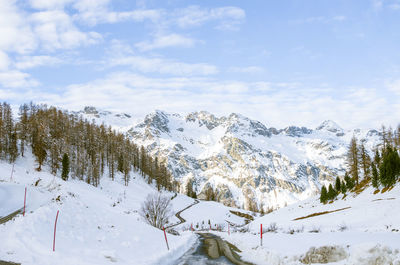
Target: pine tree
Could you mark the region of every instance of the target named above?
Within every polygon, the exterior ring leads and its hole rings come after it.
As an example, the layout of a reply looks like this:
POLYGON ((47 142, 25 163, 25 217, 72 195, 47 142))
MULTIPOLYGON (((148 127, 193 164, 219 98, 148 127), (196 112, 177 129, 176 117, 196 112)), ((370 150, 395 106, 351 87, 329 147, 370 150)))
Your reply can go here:
POLYGON ((336 192, 333 187, 332 184, 330 184, 328 190, 328 198, 329 200, 333 200, 336 196, 336 192))
POLYGON ((349 176, 347 172, 346 171, 345 178, 345 179, 347 190, 351 191, 354 187, 354 180, 350 177, 349 176))
POLYGON ((378 188, 379 186, 379 177, 377 169, 374 162, 373 164, 372 162, 371 166, 372 172, 372 185, 374 188, 378 188))
POLYGON ((347 160, 348 170, 350 174, 355 181, 357 186, 359 182, 359 151, 357 143, 357 139, 353 136, 350 143, 349 148, 347 155, 347 160))
POLYGON ((363 169, 364 178, 368 178, 370 177, 370 173, 371 159, 366 149, 363 141, 361 141, 360 148, 360 153, 359 151, 361 165, 362 171, 363 169))
POLYGON ((64 181, 67 181, 69 176, 70 168, 70 163, 68 154, 65 153, 63 156, 62 161, 62 172, 61 176, 64 181))
POLYGON ((336 178, 335 189, 337 193, 340 193, 341 191, 341 181, 339 177, 336 178))
POLYGON ((398 153, 396 149, 393 149, 389 144, 384 152, 383 151, 382 157, 382 161, 380 166, 379 169, 380 176, 379 177, 381 183, 386 187, 393 185, 397 180, 400 174, 400 158, 398 153))
POLYGON ((346 194, 347 190, 347 186, 345 182, 343 181, 341 186, 341 190, 342 194, 346 194))
POLYGON ((327 190, 324 184, 321 189, 320 200, 321 203, 326 203, 328 195, 327 190))

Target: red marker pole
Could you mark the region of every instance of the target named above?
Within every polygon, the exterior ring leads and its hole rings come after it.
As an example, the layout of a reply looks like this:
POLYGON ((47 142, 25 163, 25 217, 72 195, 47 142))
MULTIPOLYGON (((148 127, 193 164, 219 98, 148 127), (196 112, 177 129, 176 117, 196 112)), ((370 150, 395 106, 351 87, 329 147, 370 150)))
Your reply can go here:
POLYGON ((260 224, 260 233, 261 245, 262 247, 262 224, 260 224))
POLYGON ((26 200, 26 198, 27 189, 25 186, 25 193, 24 200, 24 204, 23 217, 25 214, 26 200))
POLYGON ((193 224, 191 224, 191 230, 193 233, 193 224))
POLYGON ((230 235, 230 224, 228 222, 228 235, 230 235))
POLYGON ((55 221, 54 230, 53 246, 53 253, 55 250, 55 246, 56 232, 56 226, 58 218, 59 212, 59 211, 58 209, 55 221))
POLYGON ((164 234, 165 238, 168 251, 169 251, 169 247, 166 234, 165 228, 163 227, 164 234))

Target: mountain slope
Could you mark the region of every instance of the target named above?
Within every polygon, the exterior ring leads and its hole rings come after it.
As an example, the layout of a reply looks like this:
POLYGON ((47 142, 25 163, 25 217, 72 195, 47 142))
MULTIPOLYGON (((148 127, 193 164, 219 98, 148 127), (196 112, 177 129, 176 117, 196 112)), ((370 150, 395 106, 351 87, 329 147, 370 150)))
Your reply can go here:
POLYGON ((326 204, 321 204, 317 196, 278 210, 257 219, 249 224, 250 233, 233 233, 229 235, 225 232, 217 234, 229 241, 243 251, 244 260, 257 264, 284 264, 293 265, 308 264, 307 259, 313 264, 320 263, 351 265, 388 264, 400 264, 399 236, 400 226, 399 204, 400 186, 398 185, 388 191, 377 193, 373 187, 367 187, 361 194, 349 193, 345 197, 341 194, 336 201, 326 204), (263 246, 260 246, 260 224, 263 224, 263 246))
POLYGON ((217 200, 227 205, 249 209, 263 209, 280 207, 309 197, 319 192, 320 186, 329 182, 335 177, 344 175, 345 169, 345 155, 350 138, 355 135, 360 139, 365 139, 366 147, 372 147, 379 138, 379 133, 374 130, 363 130, 345 131, 332 121, 325 121, 314 130, 302 127, 291 126, 283 129, 269 128, 262 123, 234 113, 226 117, 219 117, 204 111, 191 113, 186 115, 172 114, 161 111, 155 111, 145 117, 143 121, 132 127, 127 133, 136 143, 144 145, 150 153, 166 163, 176 179, 181 182, 181 191, 185 192, 187 182, 193 182, 193 188, 200 198, 205 198, 207 192, 211 187, 216 193, 217 200))

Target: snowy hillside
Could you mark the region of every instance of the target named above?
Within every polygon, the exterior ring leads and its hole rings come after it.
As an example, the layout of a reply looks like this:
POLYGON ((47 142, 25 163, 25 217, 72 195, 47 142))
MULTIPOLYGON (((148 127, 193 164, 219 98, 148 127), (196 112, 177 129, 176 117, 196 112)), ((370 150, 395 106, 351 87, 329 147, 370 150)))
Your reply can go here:
MULTIPOLYGON (((18 214, 10 221, 0 225, 0 261, 14 261, 25 265, 36 264, 47 265, 63 264, 89 265, 110 264, 172 264, 196 242, 197 236, 190 232, 182 232, 190 223, 199 222, 223 223, 227 220, 237 223, 243 223, 244 219, 229 213, 231 209, 215 202, 199 202, 195 208, 181 215, 189 220, 176 229, 182 233, 178 237, 168 233, 170 252, 166 247, 163 231, 146 224, 138 212, 147 195, 156 192, 155 188, 147 184, 140 175, 133 175, 128 187, 123 185, 123 176, 117 175, 115 182, 106 177, 102 178, 100 186, 96 187, 79 180, 70 179, 66 182, 46 172, 48 168, 39 173, 34 169, 38 166, 31 155, 27 154, 25 158, 18 158, 11 178, 12 165, 0 160, 0 218, 23 208, 25 186, 27 189, 26 215, 18 214), (56 251, 52 252, 54 224, 58 209, 59 215, 57 224, 56 251)), ((167 193, 172 199, 173 210, 176 212, 192 204, 194 200, 184 195, 167 193)), ((174 215, 170 220, 170 226, 179 221, 174 215)))
POLYGON ((82 181, 72 180, 65 182, 59 178, 45 172, 35 172, 33 160, 20 159, 16 162, 12 181, 10 182, 11 165, 0 161, 0 217, 23 207, 24 190, 27 186, 27 205, 25 218, 20 214, 12 220, 0 226, 0 260, 12 261, 24 264, 109 264, 113 262, 119 264, 166 264, 165 261, 173 260, 183 254, 195 239, 191 234, 180 236, 168 235, 171 251, 167 251, 163 232, 144 223, 137 211, 148 193, 156 192, 153 188, 147 185, 140 176, 136 176, 127 188, 117 181, 113 182, 106 178, 102 180, 101 186, 96 188, 82 181), (52 252, 54 222, 58 209, 60 212, 57 227, 56 252, 52 252), (40 179, 37 186, 33 185, 40 179))
POLYGON ((234 233, 228 236, 226 232, 218 234, 235 245, 242 250, 244 259, 255 264, 302 264, 300 260, 307 261, 307 257, 315 263, 327 263, 322 261, 328 261, 334 264, 400 264, 400 217, 398 213, 400 209, 399 199, 400 195, 400 188, 398 184, 393 190, 375 194, 375 190, 371 186, 359 195, 350 194, 342 200, 343 194, 332 203, 324 205, 319 202, 319 198, 314 197, 302 202, 291 205, 273 212, 255 220, 249 225, 250 233, 234 233), (260 224, 263 224, 263 247, 260 246, 260 224))
POLYGON ((193 187, 200 199, 205 197, 206 191, 212 188, 217 192, 217 200, 231 206, 257 210, 262 207, 264 211, 271 208, 276 208, 308 198, 318 193, 321 185, 331 182, 335 177, 344 175, 345 155, 350 138, 354 135, 360 139, 365 139, 365 143, 368 149, 373 147, 379 138, 379 133, 375 130, 363 130, 345 131, 333 121, 325 121, 314 130, 302 127, 291 126, 284 129, 268 128, 262 123, 234 113, 226 117, 217 117, 207 112, 195 112, 187 115, 171 114, 161 111, 156 111, 145 117, 143 121, 130 129, 128 133, 136 143, 144 145, 153 156, 158 156, 160 161, 165 161, 176 179, 181 182, 181 192, 185 192, 188 181, 193 181, 193 187))

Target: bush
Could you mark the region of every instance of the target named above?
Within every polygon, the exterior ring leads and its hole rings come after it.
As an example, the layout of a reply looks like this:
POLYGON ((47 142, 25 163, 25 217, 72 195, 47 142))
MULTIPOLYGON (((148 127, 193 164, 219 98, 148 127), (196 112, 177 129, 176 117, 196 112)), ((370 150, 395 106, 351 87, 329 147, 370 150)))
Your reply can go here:
POLYGON ((276 233, 278 229, 278 228, 275 222, 271 223, 270 224, 265 230, 263 228, 263 233, 267 232, 271 232, 276 233))
POLYGON ((151 225, 160 229, 161 229, 167 224, 169 219, 172 215, 172 210, 169 197, 165 196, 160 193, 154 193, 148 195, 146 199, 142 204, 139 214, 143 217, 146 222, 151 225))
POLYGON ((338 231, 342 232, 348 229, 347 225, 344 223, 340 224, 338 227, 338 231))
POLYGON ((322 230, 318 227, 316 227, 314 226, 310 231, 309 229, 309 233, 320 233, 321 231, 322 230))

